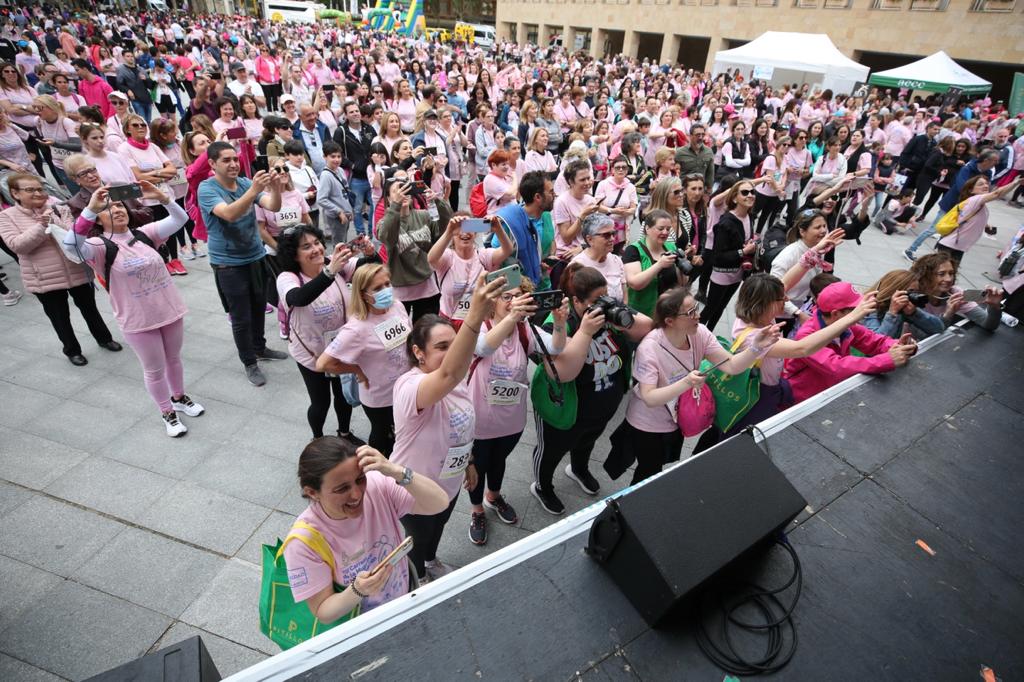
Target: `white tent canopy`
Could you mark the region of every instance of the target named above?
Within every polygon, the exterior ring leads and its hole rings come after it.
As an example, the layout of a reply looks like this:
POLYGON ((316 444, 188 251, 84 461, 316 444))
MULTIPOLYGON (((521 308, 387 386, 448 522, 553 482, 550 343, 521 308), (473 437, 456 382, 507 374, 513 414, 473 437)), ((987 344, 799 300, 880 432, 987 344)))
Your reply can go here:
POLYGON ((981 94, 991 90, 991 83, 975 75, 957 63, 942 50, 927 57, 903 66, 873 74, 870 79, 870 83, 885 86, 937 92, 945 92, 951 87, 958 87, 968 94, 981 94))
POLYGON ((816 34, 768 31, 749 43, 733 49, 716 52, 713 71, 717 74, 737 68, 745 72, 756 66, 760 74, 755 77, 764 79, 774 86, 786 83, 820 83, 822 87, 840 93, 851 92, 856 83, 867 81, 869 68, 861 65, 842 54, 825 34, 816 34))

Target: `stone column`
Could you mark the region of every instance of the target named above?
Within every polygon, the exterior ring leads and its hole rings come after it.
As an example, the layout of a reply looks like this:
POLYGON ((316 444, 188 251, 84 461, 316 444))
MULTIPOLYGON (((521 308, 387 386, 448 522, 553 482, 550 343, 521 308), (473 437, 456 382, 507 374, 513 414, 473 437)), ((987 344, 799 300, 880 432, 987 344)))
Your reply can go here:
POLYGON ((539 47, 546 48, 549 42, 552 27, 546 24, 541 23, 538 27, 538 32, 537 43, 539 47))
POLYGON ((517 23, 517 29, 515 38, 516 42, 519 46, 525 46, 527 42, 527 26, 525 22, 521 21, 517 23))
POLYGON ((681 36, 674 34, 665 34, 663 41, 659 63, 667 63, 674 64, 677 60, 681 42, 681 36))
POLYGON ((639 33, 628 29, 625 34, 623 50, 623 54, 629 57, 636 57, 638 53, 639 37, 639 33))
POLYGON ((719 35, 712 35, 710 41, 707 58, 704 68, 705 71, 711 71, 714 64, 714 60, 716 52, 723 50, 725 40, 719 35))
POLYGON ((604 44, 607 38, 607 31, 596 27, 592 29, 590 49, 589 53, 591 57, 598 59, 603 57, 604 44))
POLYGON ((567 51, 571 52, 574 51, 575 40, 577 32, 575 28, 569 25, 565 25, 562 29, 563 45, 567 51))

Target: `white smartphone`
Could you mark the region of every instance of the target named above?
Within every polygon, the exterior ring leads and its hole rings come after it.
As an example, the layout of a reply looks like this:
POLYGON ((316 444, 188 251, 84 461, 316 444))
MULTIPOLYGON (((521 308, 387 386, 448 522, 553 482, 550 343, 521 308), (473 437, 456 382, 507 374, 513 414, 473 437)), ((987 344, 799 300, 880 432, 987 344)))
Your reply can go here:
POLYGON ((483 218, 467 218, 459 224, 460 230, 464 232, 476 233, 491 232, 491 221, 483 218))
POLYGON ((413 541, 412 537, 406 537, 402 542, 383 559, 371 570, 370 574, 374 575, 381 570, 387 565, 396 566, 411 550, 413 546, 413 541))

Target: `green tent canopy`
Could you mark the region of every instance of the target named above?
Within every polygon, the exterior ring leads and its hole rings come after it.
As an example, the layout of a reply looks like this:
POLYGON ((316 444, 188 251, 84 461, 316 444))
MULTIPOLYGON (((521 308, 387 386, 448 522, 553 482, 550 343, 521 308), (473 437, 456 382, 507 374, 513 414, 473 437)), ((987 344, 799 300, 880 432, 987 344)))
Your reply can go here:
POLYGON ((942 93, 953 87, 962 89, 965 94, 983 94, 991 90, 991 83, 973 74, 958 64, 942 50, 930 56, 900 67, 872 74, 869 79, 870 84, 886 87, 904 88, 942 93))

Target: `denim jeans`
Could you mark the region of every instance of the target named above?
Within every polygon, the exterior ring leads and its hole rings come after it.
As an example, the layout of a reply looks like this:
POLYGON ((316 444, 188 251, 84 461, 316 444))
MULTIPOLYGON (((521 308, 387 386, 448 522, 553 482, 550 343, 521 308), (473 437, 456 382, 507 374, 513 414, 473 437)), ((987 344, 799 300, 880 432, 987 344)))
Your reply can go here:
POLYGON ((131 104, 136 113, 143 117, 148 124, 152 119, 152 110, 153 104, 151 101, 145 102, 141 102, 136 99, 131 101, 131 104))
POLYGON ((353 208, 355 226, 357 235, 369 234, 371 224, 364 227, 362 214, 364 205, 370 204, 369 209, 370 220, 372 224, 373 208, 371 201, 371 187, 368 180, 357 178, 353 178, 350 182, 351 195, 350 202, 353 208))
POLYGON ((936 233, 936 226, 939 221, 945 212, 940 210, 940 211, 931 225, 920 233, 914 241, 906 250, 912 254, 914 254, 919 247, 929 238, 936 233))

